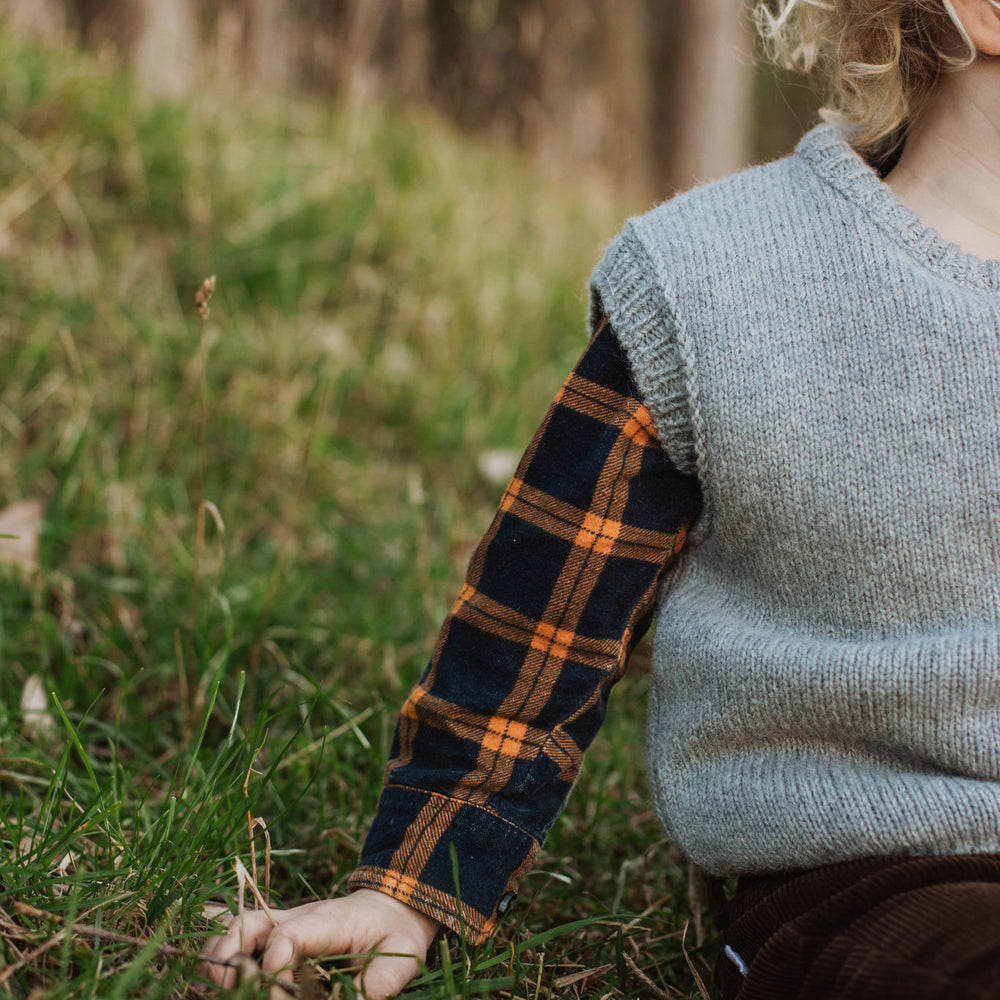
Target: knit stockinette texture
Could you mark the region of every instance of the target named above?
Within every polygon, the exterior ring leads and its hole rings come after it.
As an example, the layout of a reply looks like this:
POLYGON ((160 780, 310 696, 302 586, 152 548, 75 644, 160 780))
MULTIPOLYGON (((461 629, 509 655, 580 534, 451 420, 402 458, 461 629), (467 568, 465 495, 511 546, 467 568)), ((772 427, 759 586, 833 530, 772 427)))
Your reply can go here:
POLYGON ((809 132, 792 156, 680 196, 628 224, 592 276, 593 319, 606 312, 624 345, 663 446, 680 467, 699 475, 705 505, 689 544, 661 586, 649 728, 650 779, 659 816, 669 834, 696 864, 716 874, 785 870, 874 855, 1000 851, 1000 264, 964 253, 921 222, 848 146, 834 126, 809 132))

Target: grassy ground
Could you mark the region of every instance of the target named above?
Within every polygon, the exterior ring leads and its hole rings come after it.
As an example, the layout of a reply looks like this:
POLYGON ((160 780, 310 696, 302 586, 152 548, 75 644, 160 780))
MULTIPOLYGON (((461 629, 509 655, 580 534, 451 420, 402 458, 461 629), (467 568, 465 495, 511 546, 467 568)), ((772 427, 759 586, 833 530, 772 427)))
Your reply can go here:
MULTIPOLYGON (((430 121, 300 104, 268 108, 208 87, 189 108, 149 102, 99 59, 18 47, 0 32, 0 512, 21 501, 41 501, 37 556, 0 566, 0 991, 16 997, 184 997, 198 980, 194 958, 208 929, 200 910, 210 897, 236 905, 235 859, 240 858, 283 906, 336 892, 351 868, 377 795, 397 705, 425 663, 438 625, 501 489, 482 460, 523 446, 583 343, 584 279, 623 212, 597 190, 543 181, 511 154, 475 145, 430 121), (193 297, 207 274, 219 276, 208 320, 199 320, 193 297)), ((700 996, 680 940, 690 914, 686 871, 659 833, 645 796, 643 766, 644 677, 639 673, 620 684, 608 726, 516 909, 494 942, 475 952, 449 940, 411 995, 436 998, 496 991, 512 997, 700 996)), ((686 945, 695 969, 706 972, 692 923, 686 945)), ((27 542, 34 529, 31 505, 16 531, 27 542)), ((351 989, 328 964, 320 970, 346 996, 351 989)), ((244 985, 238 996, 266 995, 261 983, 244 985)))

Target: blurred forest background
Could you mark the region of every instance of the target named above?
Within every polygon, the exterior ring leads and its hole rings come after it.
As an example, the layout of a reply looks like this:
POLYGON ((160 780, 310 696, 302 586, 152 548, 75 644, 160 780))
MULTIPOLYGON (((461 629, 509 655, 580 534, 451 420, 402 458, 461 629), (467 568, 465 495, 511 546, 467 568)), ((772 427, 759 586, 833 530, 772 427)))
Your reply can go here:
POLYGON ((741 0, 0 0, 14 29, 60 43, 71 40, 122 58, 150 92, 178 99, 212 82, 253 90, 329 96, 355 103, 374 100, 432 109, 461 128, 529 151, 549 170, 586 168, 641 202, 787 151, 807 124, 817 103, 808 88, 756 66, 752 13, 741 0))

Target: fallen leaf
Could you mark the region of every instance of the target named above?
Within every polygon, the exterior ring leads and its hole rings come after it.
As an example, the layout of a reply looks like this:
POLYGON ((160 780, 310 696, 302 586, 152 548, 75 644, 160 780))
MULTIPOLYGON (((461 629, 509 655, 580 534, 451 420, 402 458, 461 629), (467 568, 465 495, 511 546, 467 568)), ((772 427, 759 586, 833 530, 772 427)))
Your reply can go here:
POLYGON ((22 732, 28 738, 34 738, 52 731, 56 724, 54 718, 48 710, 48 700, 41 677, 35 673, 27 678, 22 693, 20 704, 22 715, 22 732))
POLYGON ((509 449, 489 449, 482 452, 477 458, 477 469, 484 480, 491 485, 498 486, 506 485, 513 475, 517 468, 519 457, 518 453, 509 449))
POLYGON ((54 868, 52 874, 64 877, 70 873, 74 868, 76 859, 71 852, 67 852, 54 868))
POLYGON ((202 914, 204 918, 210 921, 217 921, 228 927, 232 920, 232 914, 226 905, 212 901, 210 901, 202 905, 202 914))
POLYGON ((0 511, 0 561, 16 564, 34 570, 38 565, 38 541, 44 517, 44 505, 40 499, 28 499, 13 503, 0 511))
POLYGON ((563 989, 576 984, 597 975, 603 975, 615 967, 612 965, 608 964, 565 975, 555 980, 553 984, 555 988, 563 989))

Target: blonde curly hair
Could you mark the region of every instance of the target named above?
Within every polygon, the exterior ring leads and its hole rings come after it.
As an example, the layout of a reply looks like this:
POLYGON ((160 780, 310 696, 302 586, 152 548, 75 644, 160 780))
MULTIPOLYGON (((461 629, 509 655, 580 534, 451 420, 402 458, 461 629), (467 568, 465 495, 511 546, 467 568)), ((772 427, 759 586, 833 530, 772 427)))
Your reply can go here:
POLYGON ((829 86, 822 118, 843 125, 852 144, 860 154, 875 162, 891 157, 904 138, 907 127, 921 112, 943 71, 969 64, 977 52, 953 9, 952 0, 763 0, 756 8, 756 23, 773 59, 786 67, 807 73, 815 69, 829 86))

